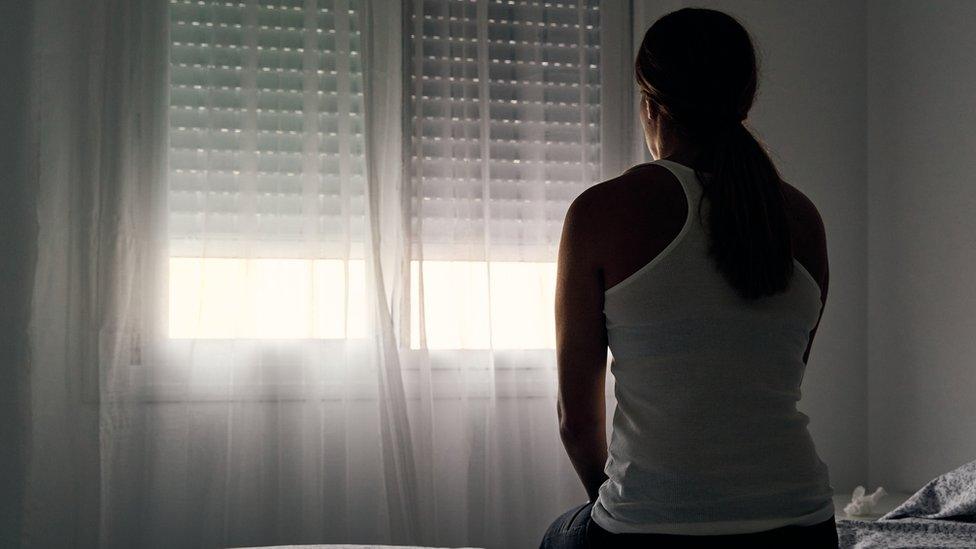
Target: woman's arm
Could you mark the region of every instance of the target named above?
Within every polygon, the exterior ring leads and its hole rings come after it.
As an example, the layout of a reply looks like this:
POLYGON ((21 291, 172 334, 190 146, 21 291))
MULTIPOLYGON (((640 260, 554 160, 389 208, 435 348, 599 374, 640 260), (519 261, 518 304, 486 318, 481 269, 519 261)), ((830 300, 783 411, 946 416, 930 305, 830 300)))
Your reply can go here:
POLYGON ((590 500, 595 501, 599 487, 607 479, 604 469, 607 458, 607 446, 605 420, 605 381, 607 361, 607 339, 603 306, 604 288, 600 269, 596 260, 598 240, 594 232, 593 214, 597 209, 592 203, 592 192, 586 191, 575 200, 567 212, 559 248, 555 302, 558 381, 558 399, 557 412, 561 439, 590 500))

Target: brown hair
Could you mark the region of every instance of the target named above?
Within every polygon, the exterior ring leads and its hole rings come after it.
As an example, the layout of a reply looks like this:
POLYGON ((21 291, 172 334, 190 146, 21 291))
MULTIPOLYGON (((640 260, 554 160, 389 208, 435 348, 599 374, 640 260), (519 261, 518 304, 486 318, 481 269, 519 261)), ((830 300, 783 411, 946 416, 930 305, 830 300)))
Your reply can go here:
MULTIPOLYGON (((635 62, 636 78, 642 93, 668 122, 670 128, 701 148, 702 163, 696 173, 703 186, 703 198, 709 201, 709 254, 716 262, 718 269, 743 298, 754 299, 784 291, 793 273, 792 245, 781 178, 765 149, 742 123, 753 103, 757 89, 758 73, 755 51, 749 34, 737 20, 722 12, 710 9, 684 8, 661 17, 646 32, 635 62)), ((697 212, 701 218, 701 201, 697 212)))

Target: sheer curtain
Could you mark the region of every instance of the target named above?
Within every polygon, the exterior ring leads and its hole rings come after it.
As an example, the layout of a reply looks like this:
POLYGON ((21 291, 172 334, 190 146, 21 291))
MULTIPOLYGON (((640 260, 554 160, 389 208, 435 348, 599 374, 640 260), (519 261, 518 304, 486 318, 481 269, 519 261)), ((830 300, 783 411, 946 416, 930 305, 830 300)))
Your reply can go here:
POLYGON ((429 422, 416 427, 431 434, 433 455, 419 455, 416 463, 433 466, 433 510, 441 540, 463 540, 500 547, 528 547, 537 544, 542 531, 561 509, 584 499, 560 444, 555 417, 555 380, 553 302, 556 251, 565 210, 574 197, 601 178, 601 4, 595 1, 555 3, 427 0, 407 3, 404 34, 406 79, 405 180, 408 272, 409 294, 404 290, 400 318, 408 360, 403 360, 405 379, 416 377, 421 407, 430 399, 429 422))
POLYGON ((30 183, 37 192, 37 262, 31 314, 30 413, 22 542, 31 546, 233 546, 311 543, 408 543, 447 546, 521 547, 535 545, 550 519, 585 497, 559 441, 556 423, 552 304, 556 250, 564 211, 579 191, 626 168, 632 132, 628 3, 585 0, 564 3, 424 0, 403 3, 366 0, 143 0, 139 2, 42 0, 33 8, 30 183))
POLYGON ((29 352, 24 400, 28 404, 30 420, 26 442, 26 484, 21 500, 20 543, 30 547, 119 546, 140 525, 129 520, 145 509, 139 481, 144 473, 145 409, 133 389, 138 386, 136 364, 140 363, 155 320, 145 312, 158 295, 160 276, 155 266, 164 249, 157 231, 163 221, 158 210, 165 155, 166 62, 165 3, 41 0, 33 3, 30 18, 30 70, 27 148, 28 170, 26 186, 35 197, 32 214, 38 230, 31 251, 36 260, 28 330, 29 352))

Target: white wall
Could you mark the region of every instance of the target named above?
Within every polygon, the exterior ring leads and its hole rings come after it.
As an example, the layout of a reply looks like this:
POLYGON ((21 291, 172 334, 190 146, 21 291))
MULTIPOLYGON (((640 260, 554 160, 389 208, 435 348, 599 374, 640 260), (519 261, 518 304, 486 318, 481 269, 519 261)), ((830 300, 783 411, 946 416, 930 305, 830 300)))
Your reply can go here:
POLYGON ((972 280, 976 270, 976 53, 976 2, 871 1, 868 5, 868 181, 869 211, 868 282, 869 467, 871 484, 906 491, 914 491, 934 477, 976 458, 976 289, 972 280))
POLYGON ((831 276, 828 299, 810 356, 799 409, 811 418, 809 427, 823 462, 827 463, 836 493, 849 492, 867 479, 866 364, 866 287, 867 227, 865 134, 866 130, 865 5, 860 2, 839 1, 819 2, 742 0, 684 2, 672 1, 638 1, 635 10, 635 38, 638 44, 647 28, 661 15, 686 6, 715 8, 736 16, 752 34, 760 55, 762 76, 758 99, 747 120, 765 142, 784 178, 809 196, 819 209, 825 223, 831 276))

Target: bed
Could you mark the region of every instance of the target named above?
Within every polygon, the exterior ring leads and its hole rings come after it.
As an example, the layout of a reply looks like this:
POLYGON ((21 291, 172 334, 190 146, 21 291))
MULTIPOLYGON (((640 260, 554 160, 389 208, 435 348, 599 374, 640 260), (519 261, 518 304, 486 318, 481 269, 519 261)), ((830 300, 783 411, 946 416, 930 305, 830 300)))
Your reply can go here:
POLYGON ((840 547, 862 549, 883 547, 888 548, 976 548, 976 460, 935 478, 901 504, 875 521, 848 519, 836 520, 840 547))
MULTIPOLYGON (((836 522, 840 547, 844 549, 896 548, 976 548, 976 460, 934 479, 893 509, 874 521, 838 518, 836 522)), ((303 545, 299 546, 275 546, 250 549, 436 549, 427 547, 348 545, 303 545)))

